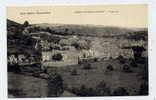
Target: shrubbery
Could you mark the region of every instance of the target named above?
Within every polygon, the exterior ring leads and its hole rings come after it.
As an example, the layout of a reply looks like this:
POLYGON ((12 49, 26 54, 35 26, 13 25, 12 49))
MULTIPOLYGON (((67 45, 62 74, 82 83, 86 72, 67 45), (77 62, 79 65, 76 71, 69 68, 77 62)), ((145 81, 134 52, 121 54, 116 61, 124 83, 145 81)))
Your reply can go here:
POLYGON ((114 69, 112 65, 110 63, 107 67, 107 71, 113 71, 114 69))
POLYGON ((108 86, 107 85, 105 82, 106 81, 101 81, 95 88, 91 88, 87 87, 84 85, 82 85, 78 88, 73 87, 70 91, 78 96, 128 96, 129 94, 127 90, 125 88, 121 87, 116 88, 116 89, 111 91, 111 88, 108 86))
POLYGON ((95 91, 96 95, 97 96, 107 96, 111 95, 111 90, 110 89, 105 82, 106 81, 101 81, 96 87, 96 91, 95 89, 96 93, 95 91))
POLYGON ((76 69, 74 69, 71 71, 71 75, 78 75, 78 73, 76 69))
POLYGON ((53 60, 57 61, 61 61, 63 57, 61 53, 56 53, 58 54, 54 54, 52 57, 53 60))
POLYGON ((120 56, 116 59, 118 59, 120 64, 125 64, 126 63, 126 59, 122 56, 120 56))
POLYGON ((29 26, 29 22, 27 21, 25 21, 23 25, 23 27, 28 27, 29 26))
POLYGON ((98 60, 99 59, 95 57, 94 60, 94 62, 97 62, 98 60))
POLYGON ((123 65, 122 71, 125 72, 132 72, 131 67, 127 65, 123 65))
POLYGON ((79 41, 72 43, 72 47, 73 45, 76 49, 80 50, 83 49, 87 50, 90 49, 90 43, 88 41, 84 40, 79 40, 79 41))
POLYGON ((79 95, 82 96, 93 96, 94 95, 93 92, 92 88, 88 88, 84 85, 81 85, 79 95))
POLYGON ((95 92, 94 89, 90 88, 88 88, 84 85, 81 85, 80 88, 72 88, 71 92, 77 95, 78 96, 95 96, 95 92))
POLYGON ((77 95, 78 96, 110 96, 111 94, 110 88, 107 86, 106 87, 106 83, 103 81, 101 82, 97 85, 95 89, 86 87, 85 85, 81 85, 80 88, 72 88, 71 92, 72 90, 72 94, 73 93, 77 95))
POLYGON ((133 67, 138 67, 137 63, 134 61, 133 61, 129 64, 133 67))
POLYGON ((110 96, 111 94, 110 88, 108 87, 104 81, 101 81, 96 87, 95 89, 93 88, 86 87, 85 85, 82 85, 78 88, 73 88, 72 87, 71 92, 77 95, 78 96, 110 96))
POLYGON ((48 95, 50 97, 55 97, 59 96, 63 93, 64 89, 63 86, 64 88, 63 84, 63 80, 61 76, 62 75, 60 75, 57 73, 50 73, 48 79, 48 90, 49 88, 48 95))
POLYGON ((129 94, 126 89, 122 87, 119 87, 115 89, 112 94, 114 96, 128 96, 129 94))
POLYGON ((13 65, 8 65, 8 72, 12 72, 21 73, 22 71, 19 65, 17 64, 13 65))

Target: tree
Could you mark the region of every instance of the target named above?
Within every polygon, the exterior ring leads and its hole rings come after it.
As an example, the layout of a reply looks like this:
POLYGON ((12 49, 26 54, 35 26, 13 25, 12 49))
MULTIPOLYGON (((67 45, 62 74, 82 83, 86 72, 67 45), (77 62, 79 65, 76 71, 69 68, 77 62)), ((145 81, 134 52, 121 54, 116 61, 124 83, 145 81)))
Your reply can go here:
POLYGON ((56 53, 58 54, 54 54, 52 57, 53 60, 57 61, 61 61, 63 57, 61 53, 56 53))
POLYGON ((122 56, 121 55, 116 59, 118 59, 120 64, 125 64, 126 63, 126 59, 122 56))
POLYGON ((93 88, 89 88, 87 87, 83 84, 78 88, 73 87, 72 90, 71 88, 72 93, 76 94, 78 96, 84 96, 82 97, 89 96, 95 96, 96 94, 94 89, 93 88))
POLYGON ((78 73, 76 69, 74 69, 71 71, 71 75, 78 75, 78 73))
POLYGON ((109 71, 113 71, 114 69, 112 65, 110 63, 107 67, 108 72, 109 71))
POLYGON ((85 40, 80 40, 71 44, 77 49, 81 49, 79 50, 83 49, 88 50, 90 49, 90 43, 85 40))
POLYGON ((122 70, 125 72, 132 72, 131 67, 126 64, 125 66, 124 64, 122 70))
POLYGON ((65 28, 65 32, 66 34, 70 31, 69 30, 68 28, 65 28))
POLYGON ((137 62, 142 56, 143 51, 145 51, 145 48, 142 46, 133 46, 132 48, 134 56, 134 58, 137 62))
POLYGON ((138 67, 137 63, 135 61, 131 61, 133 62, 130 62, 130 65, 133 67, 138 67))
POLYGON ((28 27, 29 26, 29 22, 27 21, 25 21, 23 25, 23 27, 28 27))
POLYGON ((63 85, 63 80, 60 74, 59 74, 55 72, 56 73, 50 73, 49 76, 48 81, 48 85, 49 91, 48 92, 48 96, 57 97, 61 95, 62 94, 64 90, 63 85))
POLYGON ((129 95, 126 89, 122 87, 119 87, 115 89, 112 95, 115 96, 128 96, 129 95))
POLYGON ((107 96, 111 95, 111 93, 110 88, 106 85, 105 81, 101 81, 96 87, 96 95, 99 96, 107 96))
POLYGON ((46 32, 52 33, 51 32, 51 31, 50 27, 48 27, 46 28, 46 32))

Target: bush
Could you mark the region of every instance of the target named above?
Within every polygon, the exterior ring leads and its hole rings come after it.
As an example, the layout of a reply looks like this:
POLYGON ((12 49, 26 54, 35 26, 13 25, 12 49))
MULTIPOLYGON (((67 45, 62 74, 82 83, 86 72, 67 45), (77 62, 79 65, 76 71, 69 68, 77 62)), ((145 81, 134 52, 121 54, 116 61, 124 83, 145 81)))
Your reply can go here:
MULTIPOLYGON (((10 67, 12 67, 12 71, 16 73, 21 73, 22 71, 21 67, 17 64, 14 65, 10 67)), ((11 70, 11 68, 8 69, 11 70)))
POLYGON ((109 64, 107 67, 107 71, 113 71, 114 70, 113 66, 109 64))
POLYGON ((80 92, 80 89, 78 88, 72 87, 70 91, 78 96, 79 96, 80 92))
POLYGON ((72 88, 72 93, 76 94, 78 96, 95 96, 95 93, 94 89, 90 88, 88 88, 84 85, 81 85, 80 88, 72 88))
POLYGON ((77 95, 78 96, 110 96, 111 94, 110 88, 108 87, 104 81, 101 81, 96 87, 95 89, 86 87, 85 85, 81 85, 80 88, 73 88, 72 87, 71 92, 77 95))
POLYGON ((92 69, 91 64, 90 63, 86 63, 83 65, 83 69, 87 70, 92 69))
POLYGON ((48 92, 48 96, 57 97, 61 95, 63 93, 64 89, 63 86, 64 88, 63 84, 63 80, 61 76, 62 75, 60 75, 57 73, 51 73, 50 75, 49 73, 48 82, 48 87, 49 91, 48 92))
POLYGON ((126 89, 122 87, 119 87, 115 89, 112 95, 115 96, 128 96, 129 94, 126 89))
POLYGON ((138 67, 137 63, 134 61, 133 61, 129 64, 133 67, 138 67))
POLYGON ((25 21, 23 25, 23 27, 28 27, 29 26, 29 22, 27 21, 25 21))
POLYGON ((116 59, 118 59, 120 64, 125 64, 126 63, 126 59, 122 56, 120 56, 116 59))
POLYGON ((69 87, 67 83, 64 83, 63 85, 63 89, 68 91, 69 89, 69 87))
POLYGON ((57 61, 61 61, 63 57, 61 53, 56 53, 58 54, 54 54, 52 57, 53 60, 57 61))
POLYGON ((84 85, 83 84, 80 88, 80 96, 94 96, 94 90, 92 88, 88 88, 84 85))
POLYGON ((108 87, 104 81, 101 81, 96 87, 96 93, 95 91, 96 95, 97 96, 110 96, 111 94, 110 88, 108 87))
POLYGON ((80 90, 80 96, 86 96, 87 94, 87 89, 85 85, 81 85, 80 90))
POLYGON ((98 58, 94 58, 94 62, 97 62, 98 60, 98 58))
POLYGON ((124 65, 122 69, 124 72, 132 72, 131 68, 127 65, 124 65))
POLYGON ((78 75, 77 70, 75 69, 73 69, 71 73, 71 75, 78 75))
POLYGON ((79 41, 72 43, 72 47, 73 45, 76 49, 80 50, 83 49, 87 50, 90 49, 90 43, 85 40, 79 40, 79 41))

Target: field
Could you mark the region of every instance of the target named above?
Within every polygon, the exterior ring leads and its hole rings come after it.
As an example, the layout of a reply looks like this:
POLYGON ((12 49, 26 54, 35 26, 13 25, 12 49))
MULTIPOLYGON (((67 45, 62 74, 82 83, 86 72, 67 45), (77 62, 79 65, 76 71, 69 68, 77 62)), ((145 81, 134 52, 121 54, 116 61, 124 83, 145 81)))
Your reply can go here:
POLYGON ((122 66, 124 65, 119 64, 118 61, 114 60, 110 60, 110 61, 99 62, 93 63, 91 65, 92 68, 88 70, 85 70, 82 68, 83 64, 82 66, 78 66, 62 68, 58 69, 64 80, 64 83, 68 85, 69 86, 68 88, 78 87, 78 88, 82 85, 84 85, 89 88, 96 88, 97 85, 102 81, 106 82, 106 84, 110 87, 112 91, 117 88, 120 87, 124 87, 128 91, 129 95, 136 95, 139 89, 141 84, 144 82, 139 75, 141 72, 142 74, 143 67, 141 64, 139 67, 135 68, 132 67, 133 72, 129 73, 125 72, 122 71, 122 66), (107 71, 106 67, 110 64, 113 66, 114 70, 112 71, 107 71), (71 75, 71 73, 73 69, 76 69, 77 71, 77 75, 71 75))
MULTIPOLYGON (((122 69, 123 64, 120 64, 118 60, 108 60, 110 61, 106 61, 91 63, 91 69, 83 69, 83 65, 80 65, 61 67, 56 68, 57 72, 62 76, 64 85, 66 86, 66 90, 64 91, 69 91, 73 88, 79 88, 83 85, 84 85, 88 88, 92 88, 95 89, 98 84, 102 81, 106 82, 107 86, 110 87, 111 92, 113 92, 115 88, 121 87, 125 88, 129 94, 130 95, 137 95, 138 91, 139 93, 140 85, 146 81, 144 79, 143 81, 141 74, 144 69, 143 65, 141 64, 137 67, 131 67, 132 72, 123 72, 122 69), (113 66, 114 70, 112 71, 107 71, 107 67, 110 63, 113 66), (71 74, 74 69, 77 70, 77 74, 75 75, 73 75, 71 74)), ((15 73, 8 73, 9 83, 8 83, 10 91, 16 90, 20 90, 20 96, 29 97, 46 97, 48 88, 47 87, 47 81, 44 79, 33 77, 31 76, 19 75, 15 73)), ((48 74, 49 73, 53 72, 50 70, 53 68, 49 68, 48 70, 48 74)), ((68 96, 76 96, 74 95, 67 95, 68 96)), ((10 92, 9 92, 9 94, 13 94, 10 92)), ((63 96, 67 96, 65 95, 63 95, 63 96)))

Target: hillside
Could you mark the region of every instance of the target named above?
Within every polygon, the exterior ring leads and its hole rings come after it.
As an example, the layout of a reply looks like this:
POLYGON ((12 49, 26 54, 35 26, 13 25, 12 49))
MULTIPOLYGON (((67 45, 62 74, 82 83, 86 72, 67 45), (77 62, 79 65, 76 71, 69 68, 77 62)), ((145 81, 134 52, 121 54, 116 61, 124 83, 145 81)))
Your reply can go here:
POLYGON ((34 43, 35 39, 34 41, 31 37, 25 36, 23 35, 22 32, 24 29, 23 25, 11 20, 7 19, 7 48, 8 46, 7 52, 10 53, 15 53, 26 52, 32 54, 30 53, 34 52, 32 48, 33 47, 35 42, 34 43))
POLYGON ((20 24, 14 21, 7 19, 7 35, 14 35, 22 32, 23 31, 23 27, 22 24, 20 24))
POLYGON ((9 19, 7 19, 7 27, 14 26, 20 26, 22 25, 18 23, 9 19))
POLYGON ((147 33, 147 29, 145 28, 132 28, 134 29, 119 27, 110 26, 94 25, 84 25, 68 24, 49 24, 45 23, 41 24, 33 24, 29 26, 24 29, 23 25, 11 20, 7 19, 7 25, 8 35, 10 34, 14 34, 19 33, 21 34, 23 30, 27 31, 28 33, 37 32, 37 33, 43 31, 48 32, 52 34, 63 35, 71 35, 86 36, 107 37, 112 37, 117 36, 122 37, 120 36, 126 37, 134 33, 135 32, 145 31, 145 33, 147 33))
POLYGON ((65 33, 69 35, 73 35, 88 36, 111 36, 124 35, 128 33, 128 32, 132 32, 134 31, 133 29, 123 28, 117 27, 103 26, 87 25, 72 25, 68 24, 70 25, 65 24, 61 25, 63 24, 57 25, 59 24, 35 24, 34 27, 40 27, 41 29, 45 29, 49 27, 52 30, 58 33, 58 34, 61 33, 65 33))

